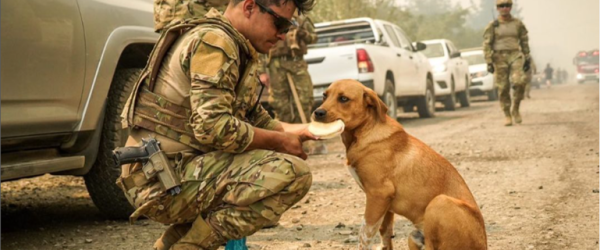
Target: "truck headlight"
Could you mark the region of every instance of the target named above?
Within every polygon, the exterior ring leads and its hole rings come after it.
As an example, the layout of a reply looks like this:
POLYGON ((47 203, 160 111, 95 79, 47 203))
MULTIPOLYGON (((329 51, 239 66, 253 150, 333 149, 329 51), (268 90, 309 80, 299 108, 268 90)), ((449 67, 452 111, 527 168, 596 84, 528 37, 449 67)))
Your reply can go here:
POLYGON ((445 72, 447 70, 447 66, 445 65, 438 65, 434 67, 433 66, 433 71, 437 73, 441 72, 445 72))
POLYGON ((482 72, 478 72, 477 75, 478 79, 479 77, 483 77, 489 74, 488 73, 487 71, 480 71, 482 72))
POLYGON ((576 78, 577 76, 577 79, 583 79, 583 75, 581 74, 577 74, 576 78))

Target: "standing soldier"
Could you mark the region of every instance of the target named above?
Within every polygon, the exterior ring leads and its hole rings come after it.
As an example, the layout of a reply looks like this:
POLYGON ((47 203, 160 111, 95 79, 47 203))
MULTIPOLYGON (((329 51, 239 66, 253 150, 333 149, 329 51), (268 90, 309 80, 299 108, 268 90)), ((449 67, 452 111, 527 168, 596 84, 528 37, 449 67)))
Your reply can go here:
POLYGON ((522 21, 513 17, 510 13, 512 6, 512 0, 496 0, 497 9, 500 15, 498 19, 488 24, 484 32, 484 42, 483 44, 486 61, 488 65, 488 71, 495 74, 495 78, 496 86, 500 95, 499 99, 501 107, 505 115, 505 126, 511 126, 514 118, 515 123, 521 123, 522 119, 519 111, 520 103, 523 98, 525 86, 524 72, 528 71, 530 67, 530 51, 528 41, 528 32, 522 21), (512 109, 510 96, 511 80, 514 91, 512 109))
POLYGON ((292 25, 293 13, 309 11, 314 4, 314 0, 231 0, 223 15, 213 8, 203 18, 190 20, 184 23, 166 26, 124 108, 124 124, 132 129, 126 145, 136 147, 144 139, 151 137, 157 140, 163 153, 154 153, 145 164, 139 162, 122 166, 122 173, 117 182, 136 211, 131 216, 132 222, 141 215, 170 226, 154 245, 158 250, 203 249, 216 249, 228 240, 243 238, 256 232, 265 225, 278 221, 284 212, 305 196, 312 182, 312 176, 305 161, 306 157, 301 145, 303 141, 317 139, 306 129, 307 125, 294 125, 273 120, 258 102, 258 90, 261 86, 257 78, 258 52, 267 53, 276 42, 283 39, 292 25))
MULTIPOLYGON (((317 38, 314 25, 308 16, 295 16, 296 20, 299 25, 288 32, 284 41, 280 41, 270 52, 267 61, 267 67, 269 78, 269 104, 272 108, 275 115, 278 120, 290 123, 298 123, 309 122, 314 100, 313 93, 313 86, 311 78, 308 72, 308 67, 306 62, 303 57, 307 52, 307 45, 311 44, 316 42, 317 38), (298 97, 303 113, 299 112, 295 98, 298 97), (293 86, 298 96, 294 97, 292 90, 293 86)), ((323 142, 316 142, 308 146, 313 153, 325 153, 326 149, 323 142)))
POLYGON ((202 18, 211 8, 215 8, 221 12, 225 10, 225 8, 229 2, 229 0, 154 0, 154 22, 155 32, 160 33, 166 26, 192 18, 202 18))

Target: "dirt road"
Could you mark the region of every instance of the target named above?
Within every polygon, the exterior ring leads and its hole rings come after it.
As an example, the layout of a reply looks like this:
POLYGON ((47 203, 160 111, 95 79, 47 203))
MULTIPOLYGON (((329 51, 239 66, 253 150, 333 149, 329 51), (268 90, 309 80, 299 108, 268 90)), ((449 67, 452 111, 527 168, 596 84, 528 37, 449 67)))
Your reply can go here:
MULTIPOLYGON (((598 249, 599 219, 599 155, 599 88, 597 83, 554 86, 550 89, 532 90, 532 98, 522 103, 524 124, 511 127, 502 127, 503 119, 497 102, 475 101, 470 108, 449 112, 439 112, 438 117, 431 119, 417 119, 415 114, 401 114, 400 121, 408 132, 425 142, 452 162, 465 179, 481 208, 487 227, 489 249, 598 249)), ((106 221, 91 202, 81 178, 69 177, 43 176, 38 178, 2 183, 2 222, 1 247, 6 250, 13 249, 150 249, 154 241, 164 230, 165 226, 146 220, 130 225, 123 221, 106 221)), ((322 156, 313 156, 309 158, 315 180, 310 193, 283 217, 278 227, 261 231, 247 239, 251 249, 357 249, 357 235, 364 209, 364 195, 343 165, 344 151, 340 139, 327 141, 330 153, 322 156)), ((405 218, 396 217, 394 249, 407 249, 406 242, 407 236, 414 228, 405 218)))

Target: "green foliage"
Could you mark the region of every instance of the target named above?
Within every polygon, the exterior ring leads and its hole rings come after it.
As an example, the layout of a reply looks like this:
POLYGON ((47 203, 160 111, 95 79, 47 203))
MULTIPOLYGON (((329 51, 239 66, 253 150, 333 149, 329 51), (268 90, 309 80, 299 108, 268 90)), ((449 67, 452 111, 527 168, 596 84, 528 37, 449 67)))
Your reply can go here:
POLYGON ((408 6, 401 6, 397 5, 395 0, 319 0, 311 15, 314 22, 334 21, 352 18, 367 17, 385 20, 395 24, 402 28, 412 41, 417 41, 446 38, 454 42, 457 47, 461 48, 480 47, 483 41, 483 28, 474 29, 467 25, 467 18, 470 14, 468 10, 455 6, 451 6, 449 3, 436 0, 412 0, 408 2, 408 6))

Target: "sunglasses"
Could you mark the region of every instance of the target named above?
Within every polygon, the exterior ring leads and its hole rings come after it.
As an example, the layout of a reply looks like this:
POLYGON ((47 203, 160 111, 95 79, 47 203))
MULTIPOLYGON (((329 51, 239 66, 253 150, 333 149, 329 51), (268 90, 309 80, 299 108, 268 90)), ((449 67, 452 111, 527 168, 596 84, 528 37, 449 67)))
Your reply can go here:
POLYGON ((497 8, 511 8, 512 6, 512 4, 501 4, 497 5, 497 8))
POLYGON ((264 6, 261 4, 257 2, 255 2, 260 8, 268 13, 274 17, 274 24, 277 30, 278 34, 285 34, 289 31, 292 26, 297 26, 297 22, 294 20, 290 20, 283 17, 274 12, 271 8, 264 6))

